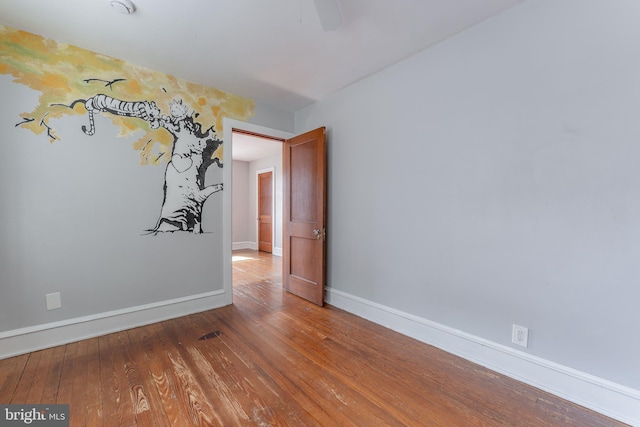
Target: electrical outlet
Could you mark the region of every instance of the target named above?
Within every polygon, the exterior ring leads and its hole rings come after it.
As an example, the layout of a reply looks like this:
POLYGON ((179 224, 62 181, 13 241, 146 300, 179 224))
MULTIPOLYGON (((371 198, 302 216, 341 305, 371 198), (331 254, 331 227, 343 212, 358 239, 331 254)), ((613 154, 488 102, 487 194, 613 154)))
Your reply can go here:
POLYGON ((58 292, 50 294, 46 294, 46 302, 47 310, 50 310, 59 309, 62 307, 61 302, 61 297, 59 292, 58 292))
POLYGON ((519 325, 513 324, 512 333, 512 343, 525 347, 528 347, 528 328, 519 325))

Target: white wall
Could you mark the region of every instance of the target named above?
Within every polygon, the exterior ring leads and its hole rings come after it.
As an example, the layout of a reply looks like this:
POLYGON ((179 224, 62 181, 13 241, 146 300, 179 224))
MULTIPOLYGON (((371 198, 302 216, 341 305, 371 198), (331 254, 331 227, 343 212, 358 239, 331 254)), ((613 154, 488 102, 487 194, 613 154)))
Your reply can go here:
POLYGON ((343 90, 295 114, 296 133, 327 124, 329 133, 328 287, 333 290, 429 320, 509 348, 513 322, 530 328, 529 355, 640 390, 640 342, 634 329, 640 322, 640 149, 640 3, 630 0, 537 0, 523 3, 495 18, 343 90))
MULTIPOLYGON (((212 195, 203 206, 203 234, 169 233, 150 235, 145 231, 156 226, 162 204, 165 166, 141 166, 138 152, 131 147, 138 136, 117 137, 119 130, 106 118, 96 114, 96 134, 90 137, 82 133, 81 126, 86 124, 87 117, 76 116, 50 120, 56 131, 64 140, 51 143, 45 134, 38 135, 17 126, 22 111, 31 111, 38 102, 38 93, 14 82, 12 76, 0 75, 0 140, 3 154, 0 158, 0 332, 0 358, 216 307, 231 302, 226 265, 226 204, 232 204, 225 191, 212 195), (63 308, 49 311, 46 307, 45 294, 60 292, 63 308)), ((269 114, 265 106, 260 108, 260 121, 279 126, 286 122, 286 115, 279 111, 269 114)), ((211 165, 204 180, 208 183, 229 182, 223 168, 211 165)))
POLYGON ((249 220, 250 216, 249 177, 249 162, 233 160, 232 181, 232 240, 234 247, 237 245, 243 249, 248 243, 252 243, 250 234, 250 230, 252 222, 249 220))
POLYGON ((257 250, 258 246, 257 225, 257 176, 260 171, 270 168, 274 169, 274 199, 275 209, 273 217, 274 226, 273 247, 272 254, 282 256, 283 228, 283 191, 282 158, 281 154, 247 162, 233 161, 233 209, 232 213, 233 233, 232 237, 233 247, 237 249, 247 248, 257 250))
POLYGON ((253 116, 250 121, 255 124, 265 126, 271 128, 281 129, 288 132, 292 132, 294 127, 294 114, 288 111, 277 109, 271 106, 265 105, 260 103, 256 103, 253 116))
MULTIPOLYGON (((136 137, 117 138, 118 130, 107 118, 96 117, 97 133, 90 138, 81 131, 87 117, 67 117, 53 122, 57 133, 66 139, 50 143, 48 138, 14 126, 20 119, 18 114, 37 106, 37 94, 25 87, 11 82, 11 76, 0 75, 0 115, 3 119, 0 128, 3 153, 0 166, 0 269, 1 275, 0 332, 9 331, 200 294, 222 289, 222 224, 219 219, 222 211, 222 197, 214 195, 204 205, 203 228, 206 233, 199 236, 183 233, 148 234, 146 230, 153 229, 159 217, 163 199, 164 170, 166 166, 141 166, 138 153, 131 147, 136 137), (45 294, 61 292, 62 309, 46 311, 45 294)), ((207 172, 207 182, 222 182, 222 170, 214 165, 207 172)))

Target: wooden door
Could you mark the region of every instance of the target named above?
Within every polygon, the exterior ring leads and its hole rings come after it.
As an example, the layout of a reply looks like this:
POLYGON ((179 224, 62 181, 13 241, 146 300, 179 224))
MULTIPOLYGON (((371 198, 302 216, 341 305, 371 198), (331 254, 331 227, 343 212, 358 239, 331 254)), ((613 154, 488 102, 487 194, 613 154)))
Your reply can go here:
POLYGON ((325 128, 323 127, 285 141, 283 145, 284 197, 284 238, 283 281, 285 290, 322 306, 324 301, 325 274, 326 268, 326 163, 325 128))
POLYGON ((272 253, 273 237, 273 173, 271 171, 258 174, 258 249, 265 252, 272 253))

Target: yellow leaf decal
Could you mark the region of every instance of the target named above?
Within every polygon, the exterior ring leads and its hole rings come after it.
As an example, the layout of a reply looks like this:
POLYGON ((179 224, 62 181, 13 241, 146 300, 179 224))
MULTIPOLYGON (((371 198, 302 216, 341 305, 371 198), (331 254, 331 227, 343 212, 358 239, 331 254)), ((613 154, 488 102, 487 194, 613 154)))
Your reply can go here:
MULTIPOLYGON (((170 110, 173 100, 180 100, 202 130, 210 129, 221 136, 223 116, 245 120, 253 114, 254 104, 251 100, 212 88, 185 81, 176 77, 144 68, 113 58, 0 25, 0 73, 12 75, 16 83, 24 85, 41 93, 38 104, 29 112, 16 112, 16 124, 38 135, 45 134, 53 142, 66 136, 57 134, 50 124, 50 120, 68 115, 89 115, 84 103, 100 94, 130 105, 137 102, 153 103, 163 115, 170 117, 170 110)), ((111 114, 98 109, 93 114, 105 114, 120 130, 117 136, 124 136, 143 131, 133 146, 140 154, 141 164, 159 164, 169 160, 174 139, 169 131, 146 117, 111 114)), ((221 147, 213 154, 221 159, 221 147)))

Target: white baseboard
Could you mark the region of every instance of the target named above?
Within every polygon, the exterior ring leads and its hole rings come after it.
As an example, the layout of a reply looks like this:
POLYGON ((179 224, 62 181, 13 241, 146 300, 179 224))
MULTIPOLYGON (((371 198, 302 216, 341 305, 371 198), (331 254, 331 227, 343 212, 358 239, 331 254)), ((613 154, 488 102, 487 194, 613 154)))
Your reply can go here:
MULTIPOLYGON (((241 250, 245 249, 252 250, 258 250, 258 245, 254 242, 233 242, 232 245, 232 250, 241 250)), ((281 247, 277 247, 273 246, 272 251, 272 255, 282 257, 283 255, 283 250, 281 247)))
POLYGON ((254 250, 258 250, 258 247, 256 242, 250 242, 246 241, 248 242, 233 242, 232 245, 232 250, 240 250, 245 249, 254 250))
POLYGON ((407 313, 330 288, 326 288, 326 300, 329 304, 428 344, 555 395, 610 417, 635 426, 640 426, 640 391, 519 351, 407 313))
POLYGON ((64 344, 150 324, 195 313, 225 306, 225 294, 223 290, 201 294, 103 313, 4 332, 0 332, 0 359, 6 358, 64 344))

